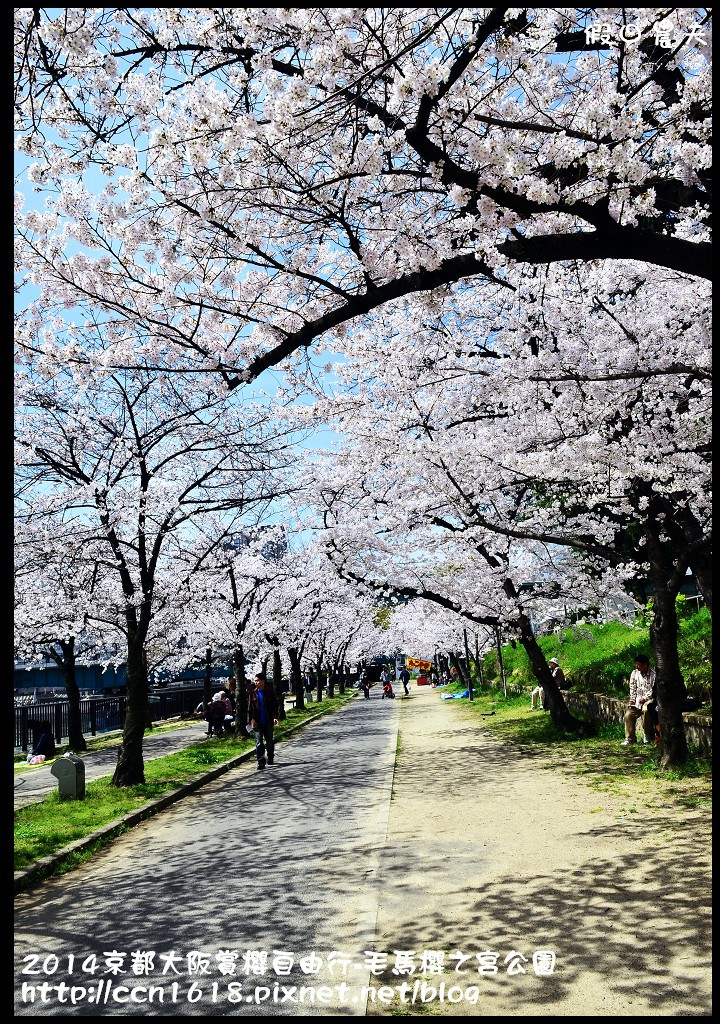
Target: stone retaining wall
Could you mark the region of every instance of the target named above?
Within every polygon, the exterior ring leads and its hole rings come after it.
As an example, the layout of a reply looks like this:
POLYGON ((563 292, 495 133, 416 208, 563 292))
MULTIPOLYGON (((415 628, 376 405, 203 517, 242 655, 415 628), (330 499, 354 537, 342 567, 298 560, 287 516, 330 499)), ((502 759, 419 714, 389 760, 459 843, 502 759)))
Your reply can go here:
MULTIPOLYGON (((571 690, 563 692, 566 704, 570 711, 582 714, 589 719, 614 724, 623 724, 627 705, 623 700, 592 692, 576 692, 571 690)), ((712 753, 712 718, 684 712, 683 716, 687 741, 706 753, 712 753)), ((532 692, 532 688, 523 687, 515 684, 507 684, 508 693, 520 694, 532 692)))
MULTIPOLYGON (((627 705, 623 700, 592 692, 585 693, 570 691, 564 691, 565 702, 571 711, 585 714, 590 720, 597 720, 613 724, 623 723, 627 705)), ((683 716, 687 741, 695 745, 709 754, 712 750, 712 719, 686 712, 683 716)))

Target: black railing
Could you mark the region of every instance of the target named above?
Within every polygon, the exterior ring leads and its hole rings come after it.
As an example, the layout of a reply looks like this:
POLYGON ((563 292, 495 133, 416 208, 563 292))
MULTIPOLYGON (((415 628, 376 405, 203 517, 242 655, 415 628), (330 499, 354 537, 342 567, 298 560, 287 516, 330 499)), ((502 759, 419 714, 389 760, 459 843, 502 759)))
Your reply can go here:
MULTIPOLYGON (((21 706, 14 709, 15 731, 15 748, 27 751, 34 743, 33 736, 35 729, 44 721, 50 721, 56 743, 61 743, 69 738, 67 700, 21 706)), ((125 720, 127 701, 126 695, 117 697, 83 699, 80 703, 82 733, 93 736, 100 733, 123 728, 125 720)), ((161 721, 193 711, 203 697, 203 688, 191 687, 152 693, 149 698, 150 715, 153 722, 161 721)))

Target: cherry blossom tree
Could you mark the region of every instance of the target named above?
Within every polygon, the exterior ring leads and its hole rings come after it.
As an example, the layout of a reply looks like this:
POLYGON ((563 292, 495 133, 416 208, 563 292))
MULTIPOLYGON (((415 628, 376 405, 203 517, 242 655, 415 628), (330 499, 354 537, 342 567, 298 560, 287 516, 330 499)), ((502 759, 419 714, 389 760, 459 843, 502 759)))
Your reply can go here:
MULTIPOLYGON (((19 148, 28 161, 26 178, 46 201, 43 209, 30 193, 18 206, 18 264, 37 291, 17 332, 19 347, 47 373, 60 361, 110 372, 125 367, 194 372, 200 389, 220 398, 272 367, 283 366, 289 401, 314 389, 318 358, 329 352, 341 391, 306 413, 332 421, 348 438, 348 451, 319 483, 336 553, 350 579, 380 580, 404 559, 413 584, 388 576, 400 593, 424 596, 487 625, 512 622, 525 638, 559 720, 571 724, 529 627, 527 594, 517 588, 532 565, 542 564, 545 585, 567 580, 568 565, 588 596, 650 571, 655 592, 654 644, 670 759, 682 760, 681 681, 674 646, 674 597, 688 563, 709 598, 708 450, 709 85, 709 11, 705 9, 251 9, 18 9, 16 45, 19 148)), ((291 645, 296 657, 317 611, 300 600, 304 621, 291 645)))
POLYGON ((313 344, 316 339, 405 296, 476 277, 512 294, 517 266, 602 260, 648 262, 695 277, 707 277, 709 262, 709 12, 705 9, 254 9, 18 9, 16 18, 17 104, 20 147, 30 161, 28 177, 49 200, 44 212, 32 207, 18 217, 21 259, 41 293, 26 341, 36 347, 49 313, 77 303, 92 314, 53 343, 84 360, 99 342, 106 365, 179 363, 219 374, 231 388, 313 344), (92 188, 83 177, 93 167, 107 176, 105 188, 92 188))
MULTIPOLYGON (((637 574, 652 576, 655 610, 652 632, 658 675, 666 760, 676 762, 686 755, 680 710, 684 688, 679 670, 674 603, 688 564, 693 564, 705 590, 710 540, 708 301, 705 286, 682 287, 675 277, 577 271, 577 288, 569 289, 560 274, 529 275, 527 303, 500 308, 474 289, 432 309, 408 311, 404 329, 399 316, 387 320, 379 337, 369 330, 355 332, 353 359, 335 366, 336 393, 318 390, 318 416, 332 417, 351 442, 339 461, 333 456, 321 485, 337 552, 364 552, 365 576, 389 582, 400 593, 430 596, 487 623, 513 619, 511 607, 482 610, 473 595, 502 593, 522 608, 528 604, 519 570, 525 558, 525 571, 587 604, 598 604, 604 586, 613 591, 637 574), (592 342, 602 330, 607 343, 601 351, 592 342), (406 577, 404 590, 396 572, 402 559, 406 577), (465 569, 464 574, 439 571, 441 565, 465 569), (478 577, 466 578, 471 564, 478 577)), ((515 623, 527 639, 531 661, 553 702, 552 681, 523 611, 515 623)))
POLYGON ((87 745, 82 730, 80 692, 76 676, 76 665, 109 660, 112 656, 112 642, 108 643, 107 621, 100 621, 113 597, 113 588, 100 561, 93 561, 72 528, 63 530, 63 522, 36 523, 20 515, 16 521, 14 646, 16 660, 31 664, 42 659, 51 659, 61 672, 68 702, 68 743, 73 751, 84 751, 87 745))
POLYGON ((268 644, 276 647, 280 644, 273 635, 275 628, 274 614, 282 614, 277 602, 271 601, 275 588, 286 586, 287 574, 278 553, 286 546, 282 527, 269 524, 248 524, 246 516, 242 529, 229 534, 222 520, 210 520, 194 548, 188 547, 185 557, 188 563, 181 603, 197 612, 190 620, 186 615, 182 621, 182 650, 176 663, 186 664, 199 661, 208 650, 221 652, 232 664, 236 683, 236 736, 247 737, 247 684, 245 665, 248 659, 260 660, 268 644), (208 547, 208 537, 222 537, 221 543, 208 547), (266 612, 264 607, 270 601, 271 611, 266 612))
MULTIPOLYGON (((183 391, 182 380, 127 371, 97 380, 59 368, 45 381, 35 363, 19 375, 17 428, 19 455, 18 468, 28 519, 52 529, 56 521, 71 524, 78 543, 115 574, 123 596, 123 626, 126 643, 128 710, 114 781, 119 786, 143 781, 142 738, 147 720, 147 665, 145 647, 154 611, 173 599, 182 583, 175 566, 196 525, 210 514, 224 513, 226 534, 250 511, 267 505, 283 486, 276 470, 285 449, 285 440, 274 436, 264 411, 247 406, 240 411, 219 400, 194 401, 183 391)), ((208 546, 218 545, 222 538, 212 537, 208 546)))

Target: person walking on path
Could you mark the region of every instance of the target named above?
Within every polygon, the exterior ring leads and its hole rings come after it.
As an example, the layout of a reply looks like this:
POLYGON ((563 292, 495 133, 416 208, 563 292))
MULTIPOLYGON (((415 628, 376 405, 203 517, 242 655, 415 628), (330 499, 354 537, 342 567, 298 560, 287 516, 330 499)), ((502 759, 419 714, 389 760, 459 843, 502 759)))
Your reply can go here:
POLYGON ((264 770, 267 764, 271 766, 274 764, 274 740, 273 733, 274 725, 278 725, 278 706, 277 699, 273 686, 267 682, 263 674, 256 674, 255 679, 255 688, 251 695, 249 703, 249 720, 255 739, 258 770, 264 770))
POLYGON ((399 674, 399 679, 402 683, 405 695, 409 695, 409 688, 410 674, 407 668, 403 667, 399 674))
POLYGON ((369 680, 367 670, 363 668, 361 676, 361 686, 363 690, 365 699, 369 699, 369 680))
POLYGON ((636 731, 636 725, 638 718, 642 719, 643 735, 643 743, 654 743, 655 733, 652 711, 655 699, 655 671, 650 668, 648 656, 640 653, 635 660, 635 667, 630 676, 629 685, 630 690, 628 706, 625 716, 625 739, 621 745, 627 746, 637 742, 636 731))

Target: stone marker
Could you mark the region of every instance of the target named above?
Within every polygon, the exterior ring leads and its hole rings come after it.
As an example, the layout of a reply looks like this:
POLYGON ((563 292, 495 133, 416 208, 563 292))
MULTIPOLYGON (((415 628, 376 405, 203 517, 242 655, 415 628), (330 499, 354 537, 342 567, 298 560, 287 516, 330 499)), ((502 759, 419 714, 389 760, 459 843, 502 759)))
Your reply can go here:
POLYGON ((83 760, 72 753, 68 752, 54 762, 51 768, 51 774, 59 779, 59 799, 84 799, 85 793, 85 765, 83 760))

